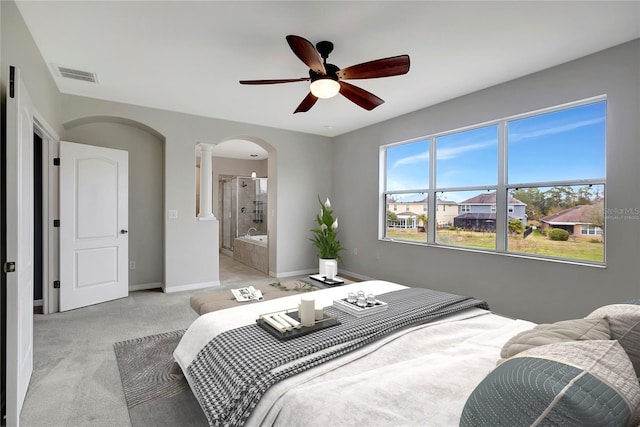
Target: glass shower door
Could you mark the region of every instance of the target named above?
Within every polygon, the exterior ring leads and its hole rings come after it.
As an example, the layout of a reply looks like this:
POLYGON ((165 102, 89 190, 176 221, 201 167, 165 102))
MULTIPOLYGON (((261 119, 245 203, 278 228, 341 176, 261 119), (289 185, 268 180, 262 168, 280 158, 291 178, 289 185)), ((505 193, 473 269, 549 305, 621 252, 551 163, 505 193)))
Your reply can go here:
POLYGON ((232 210, 233 202, 233 180, 224 180, 220 182, 219 190, 220 194, 220 210, 221 214, 219 220, 221 221, 222 239, 221 245, 223 249, 233 251, 233 229, 234 231, 232 210))

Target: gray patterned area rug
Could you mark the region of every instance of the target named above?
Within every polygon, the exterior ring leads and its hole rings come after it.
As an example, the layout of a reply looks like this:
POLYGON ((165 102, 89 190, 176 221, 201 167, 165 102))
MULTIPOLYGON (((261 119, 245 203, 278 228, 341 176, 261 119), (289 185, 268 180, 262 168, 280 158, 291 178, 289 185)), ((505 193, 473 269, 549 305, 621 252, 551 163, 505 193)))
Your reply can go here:
POLYGON ((180 370, 174 368, 174 360, 172 354, 184 332, 181 330, 115 343, 114 349, 131 421, 132 427, 165 426, 208 426, 206 418, 180 370))

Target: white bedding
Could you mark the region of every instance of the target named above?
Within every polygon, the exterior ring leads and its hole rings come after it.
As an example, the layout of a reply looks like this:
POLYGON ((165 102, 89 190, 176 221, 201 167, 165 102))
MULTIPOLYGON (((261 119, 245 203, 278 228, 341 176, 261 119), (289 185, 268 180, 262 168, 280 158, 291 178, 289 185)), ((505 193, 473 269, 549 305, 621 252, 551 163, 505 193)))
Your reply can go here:
MULTIPOLYGON (((535 326, 532 322, 508 319, 474 307, 427 324, 393 334, 382 340, 280 382, 269 389, 252 413, 246 426, 324 426, 328 425, 409 426, 457 426, 466 399, 476 386, 496 364, 502 346, 511 336, 535 326)), ((300 294, 205 314, 196 320, 187 331, 174 353, 174 357, 184 372, 202 347, 216 335, 226 330, 253 323, 259 314, 295 307, 300 299, 300 294)), ((315 297, 319 305, 328 306, 336 299, 346 297, 348 292, 361 289, 377 295, 404 288, 401 284, 381 281, 369 281, 308 293, 315 297)))

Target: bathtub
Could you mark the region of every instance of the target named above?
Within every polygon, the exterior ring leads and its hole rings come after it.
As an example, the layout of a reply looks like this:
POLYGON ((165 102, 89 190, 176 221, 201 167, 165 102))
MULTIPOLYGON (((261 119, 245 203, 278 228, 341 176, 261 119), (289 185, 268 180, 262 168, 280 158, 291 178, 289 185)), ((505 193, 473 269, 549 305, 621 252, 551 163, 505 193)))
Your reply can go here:
POLYGON ((249 240, 252 243, 257 242, 257 244, 261 244, 265 246, 269 245, 268 244, 268 236, 266 235, 253 235, 249 236, 244 236, 239 239, 249 240))
POLYGON ((235 238, 234 242, 233 259, 256 269, 266 274, 269 274, 268 259, 268 240, 267 235, 256 235, 252 236, 244 236, 235 238))

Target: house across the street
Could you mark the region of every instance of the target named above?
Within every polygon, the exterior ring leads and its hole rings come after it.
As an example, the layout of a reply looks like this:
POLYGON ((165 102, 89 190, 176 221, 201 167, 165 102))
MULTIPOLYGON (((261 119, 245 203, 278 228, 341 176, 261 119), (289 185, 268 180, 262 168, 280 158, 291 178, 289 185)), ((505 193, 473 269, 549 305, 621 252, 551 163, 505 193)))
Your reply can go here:
POLYGON ((553 228, 558 228, 566 230, 571 235, 577 237, 590 237, 602 235, 602 228, 593 224, 596 205, 581 205, 572 207, 551 215, 541 218, 541 226, 544 231, 553 228))
MULTIPOLYGON (((496 192, 477 195, 458 204, 458 215, 454 219, 454 226, 458 228, 491 231, 495 231, 496 225, 496 192)), ((523 227, 526 227, 526 204, 511 196, 508 196, 508 219, 516 219, 522 222, 523 227)))

